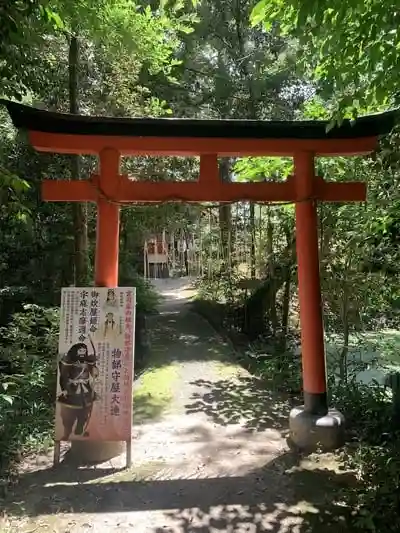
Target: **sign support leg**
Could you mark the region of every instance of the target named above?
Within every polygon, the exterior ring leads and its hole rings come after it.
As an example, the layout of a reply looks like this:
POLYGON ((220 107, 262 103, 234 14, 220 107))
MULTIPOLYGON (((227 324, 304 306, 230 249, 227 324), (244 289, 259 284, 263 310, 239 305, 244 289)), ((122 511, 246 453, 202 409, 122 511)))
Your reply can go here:
POLYGON ((53 460, 53 467, 57 467, 58 466, 60 462, 61 446, 61 442, 58 440, 57 439, 54 443, 53 460))
POLYGON ((126 468, 129 469, 131 468, 132 462, 132 439, 128 439, 126 442, 126 468))

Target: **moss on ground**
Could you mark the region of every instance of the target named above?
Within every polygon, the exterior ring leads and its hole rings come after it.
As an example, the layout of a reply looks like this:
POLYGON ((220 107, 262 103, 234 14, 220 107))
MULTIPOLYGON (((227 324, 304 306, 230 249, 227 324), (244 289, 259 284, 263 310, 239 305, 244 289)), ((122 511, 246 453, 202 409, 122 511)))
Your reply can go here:
POLYGON ((175 383, 178 378, 178 370, 175 362, 164 366, 152 368, 144 372, 139 381, 135 386, 133 396, 133 420, 134 424, 143 423, 157 419, 168 409, 173 397, 172 391, 175 383))

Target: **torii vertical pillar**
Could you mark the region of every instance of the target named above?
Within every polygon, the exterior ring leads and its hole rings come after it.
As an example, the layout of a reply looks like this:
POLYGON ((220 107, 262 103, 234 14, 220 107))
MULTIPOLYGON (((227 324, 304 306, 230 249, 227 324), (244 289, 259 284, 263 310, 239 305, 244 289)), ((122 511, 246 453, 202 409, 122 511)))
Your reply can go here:
POLYGON ((320 446, 325 449, 334 449, 341 445, 344 437, 344 418, 337 410, 328 410, 327 394, 326 363, 324 341, 323 314, 321 298, 318 239, 318 224, 315 195, 315 183, 314 154, 307 152, 294 153, 295 180, 298 200, 296 204, 296 244, 298 271, 298 286, 300 311, 304 406, 292 410, 289 418, 291 439, 296 445, 304 449, 320 446))
MULTIPOLYGON (((120 210, 119 205, 99 196, 97 202, 97 224, 95 266, 95 285, 99 287, 117 288, 118 284, 119 258, 119 242, 120 210)), ((72 441, 71 448, 72 455, 81 462, 101 462, 106 461, 123 453, 125 446, 125 442, 89 441, 72 441)), ((119 173, 120 155, 118 151, 106 148, 100 152, 100 169, 98 186, 99 190, 105 192, 110 185, 118 181, 119 173)))
MULTIPOLYGON (((95 267, 95 282, 96 286, 113 288, 118 286, 119 254, 119 224, 120 226, 119 213, 120 209, 118 203, 113 203, 105 198, 99 197, 97 201, 97 227, 96 244, 95 267)), ((119 174, 120 155, 118 151, 111 149, 104 149, 100 154, 100 162, 99 191, 107 191, 107 184, 118 182, 119 174)))

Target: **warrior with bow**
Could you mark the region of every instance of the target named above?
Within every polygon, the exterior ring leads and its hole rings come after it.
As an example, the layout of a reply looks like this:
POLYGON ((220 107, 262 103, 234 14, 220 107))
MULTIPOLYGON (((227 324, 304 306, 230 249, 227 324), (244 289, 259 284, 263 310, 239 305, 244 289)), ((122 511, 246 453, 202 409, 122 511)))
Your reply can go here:
POLYGON ((97 395, 92 384, 98 375, 98 370, 96 364, 96 353, 94 344, 90 336, 89 337, 93 353, 89 353, 88 346, 84 343, 75 343, 62 358, 59 363, 59 381, 61 392, 57 400, 61 406, 61 414, 64 430, 64 434, 61 440, 68 440, 74 428, 74 435, 88 437, 87 427, 89 423, 92 411, 94 401, 97 401, 97 395))

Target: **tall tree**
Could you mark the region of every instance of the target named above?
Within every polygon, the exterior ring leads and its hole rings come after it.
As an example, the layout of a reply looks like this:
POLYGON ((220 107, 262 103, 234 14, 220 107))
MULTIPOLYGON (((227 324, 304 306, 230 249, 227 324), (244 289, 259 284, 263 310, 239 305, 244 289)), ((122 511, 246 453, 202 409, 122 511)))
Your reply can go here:
POLYGON ((400 70, 399 56, 400 26, 400 12, 396 0, 350 0, 344 3, 339 0, 312 0, 305 2, 294 0, 260 0, 252 11, 252 21, 254 25, 263 24, 266 31, 276 30, 283 36, 290 36, 299 41, 301 53, 298 59, 304 70, 310 74, 318 84, 325 98, 333 98, 332 116, 336 121, 346 113, 355 116, 360 108, 396 105, 399 99, 398 81, 400 70))
MULTIPOLYGON (((58 15, 59 25, 42 16, 37 2, 38 9, 24 12, 23 25, 17 40, 10 37, 1 49, 5 55, 0 57, 0 67, 6 62, 13 75, 9 78, 18 80, 19 72, 29 71, 22 84, 7 87, 0 79, 0 92, 11 98, 22 97, 26 102, 65 112, 117 115, 163 115, 168 109, 165 103, 152 96, 150 91, 138 83, 140 71, 161 72, 167 78, 171 78, 174 64, 173 53, 178 46, 180 31, 190 31, 191 16, 175 17, 138 8, 131 1, 111 2, 82 0, 74 4, 59 1, 45 2, 58 15), (15 52, 14 56, 6 54, 6 44, 15 52)), ((4 209, 1 214, 2 231, 9 236, 4 242, 0 272, 1 284, 23 285, 26 272, 22 267, 25 253, 30 260, 30 271, 35 273, 35 288, 46 291, 51 283, 53 288, 74 283, 72 273, 77 273, 75 283, 86 283, 88 256, 91 252, 90 240, 94 235, 95 211, 89 206, 88 215, 89 244, 85 243, 85 210, 78 210, 81 206, 42 204, 38 193, 41 177, 44 171, 47 177, 68 178, 87 175, 95 170, 94 158, 80 157, 80 170, 71 157, 40 155, 25 147, 23 137, 15 132, 2 109, 0 164, 2 168, 0 194, 4 209), (18 211, 26 205, 32 211, 32 219, 24 226, 22 221, 15 222, 11 216, 11 205, 18 211), (24 242, 23 253, 14 237, 17 231, 20 235, 20 243, 24 242), (29 184, 17 177, 29 176, 29 184), (75 232, 71 227, 69 219, 75 220, 75 232), (20 199, 24 195, 22 207, 20 199)), ((14 19, 16 14, 9 9, 8 15, 14 19)))
MULTIPOLYGON (((169 101, 175 115, 214 118, 275 119, 292 117, 299 104, 303 101, 305 94, 304 86, 296 75, 292 44, 272 31, 266 32, 259 28, 251 27, 249 20, 251 11, 255 4, 254 0, 204 0, 199 2, 197 10, 199 21, 194 28, 194 32, 184 37, 183 44, 176 58, 182 62, 178 67, 178 84, 172 85, 158 83, 154 89, 161 97, 169 101)), ((230 231, 231 207, 225 205, 220 208, 221 235, 223 255, 225 257, 230 253, 228 236, 230 231)), ((255 253, 254 236, 255 221, 254 206, 250 206, 251 264, 251 275, 255 276, 255 253)), ((220 162, 221 179, 228 181, 232 179, 234 159, 228 159, 220 162)))
POLYGON ((304 97, 304 85, 296 75, 292 44, 272 31, 266 32, 259 28, 251 27, 249 20, 251 11, 255 4, 255 0, 204 0, 198 3, 197 11, 199 23, 194 26, 194 32, 185 36, 176 56, 181 63, 177 68, 178 84, 160 86, 160 79, 156 92, 170 102, 175 115, 195 115, 199 117, 226 118, 277 118, 288 117, 298 106, 304 97))
MULTIPOLYGON (((109 63, 115 63, 112 56, 121 55, 131 55, 150 71, 155 73, 162 71, 166 76, 170 76, 172 64, 170 56, 179 41, 178 32, 182 29, 189 30, 190 17, 171 19, 161 13, 154 13, 149 9, 140 9, 132 2, 125 0, 116 3, 110 0, 82 0, 73 4, 59 0, 55 0, 50 6, 60 14, 63 24, 61 29, 67 40, 68 46, 68 71, 69 75, 68 90, 69 106, 65 106, 65 102, 59 102, 62 108, 67 107, 70 113, 77 113, 81 111, 79 99, 80 86, 83 82, 83 74, 89 70, 81 63, 88 60, 88 56, 80 54, 80 48, 90 45, 102 49, 104 59, 109 63), (169 38, 164 38, 167 31, 169 38), (137 35, 142 36, 138 40, 137 35)), ((79 285, 87 283, 89 278, 88 234, 87 221, 88 213, 86 204, 75 203, 72 208, 74 224, 75 245, 74 260, 74 271, 75 283, 79 285)), ((71 175, 73 179, 80 179, 80 156, 72 156, 71 161, 71 175)), ((130 79, 123 81, 131 86, 130 79)), ((128 60, 129 65, 133 62, 128 60)))
MULTIPOLYGON (((75 202, 72 207, 73 211, 74 227, 74 248, 75 252, 74 257, 74 271, 75 285, 82 286, 87 285, 89 278, 88 236, 87 219, 87 205, 79 202, 75 202)), ((79 48, 80 44, 77 35, 72 34, 69 39, 69 53, 68 57, 69 75, 69 110, 71 114, 79 114, 79 80, 78 76, 79 64, 79 48)), ((80 166, 80 155, 73 155, 71 158, 71 178, 77 180, 81 179, 80 166)))

